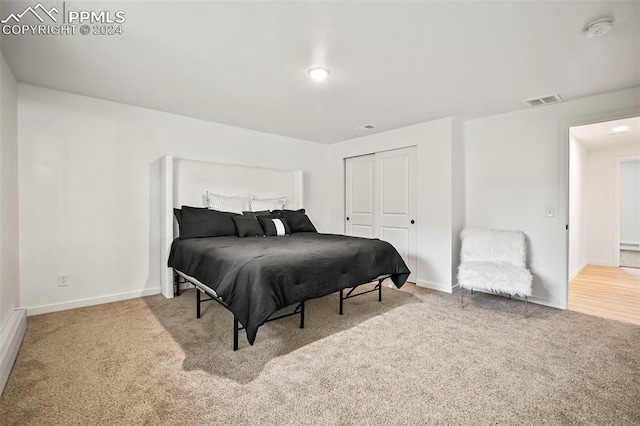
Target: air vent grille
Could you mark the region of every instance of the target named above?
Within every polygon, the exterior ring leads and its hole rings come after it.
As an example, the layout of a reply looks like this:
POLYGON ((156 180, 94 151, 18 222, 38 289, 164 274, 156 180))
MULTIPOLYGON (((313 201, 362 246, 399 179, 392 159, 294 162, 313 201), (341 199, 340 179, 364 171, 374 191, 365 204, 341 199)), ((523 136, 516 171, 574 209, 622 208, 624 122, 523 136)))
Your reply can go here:
POLYGON ((539 97, 527 99, 522 101, 530 107, 535 107, 563 102, 562 97, 558 94, 550 94, 552 95, 547 95, 539 97))
POLYGON ((368 124, 361 126, 355 129, 358 130, 371 130, 375 128, 376 126, 372 124, 368 124))

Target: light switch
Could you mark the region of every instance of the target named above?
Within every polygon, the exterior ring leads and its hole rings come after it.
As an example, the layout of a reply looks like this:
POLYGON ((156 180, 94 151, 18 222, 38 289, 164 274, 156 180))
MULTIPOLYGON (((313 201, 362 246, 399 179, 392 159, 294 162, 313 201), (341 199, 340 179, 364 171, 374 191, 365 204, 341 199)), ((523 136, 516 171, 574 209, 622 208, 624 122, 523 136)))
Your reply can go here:
POLYGON ((553 218, 555 215, 555 208, 553 207, 547 207, 545 210, 545 216, 548 218, 553 218))

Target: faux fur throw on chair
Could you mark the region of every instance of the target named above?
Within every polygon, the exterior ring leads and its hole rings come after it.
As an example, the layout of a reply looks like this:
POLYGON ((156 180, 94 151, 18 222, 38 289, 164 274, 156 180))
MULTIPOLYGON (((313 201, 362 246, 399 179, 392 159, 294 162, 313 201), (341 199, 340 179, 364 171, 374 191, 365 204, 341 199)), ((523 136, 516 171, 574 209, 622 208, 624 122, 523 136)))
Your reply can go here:
POLYGON ((531 295, 532 275, 526 267, 526 242, 524 233, 520 231, 511 231, 471 228, 467 228, 461 234, 462 245, 461 252, 461 263, 458 270, 458 282, 462 288, 527 297, 531 295))

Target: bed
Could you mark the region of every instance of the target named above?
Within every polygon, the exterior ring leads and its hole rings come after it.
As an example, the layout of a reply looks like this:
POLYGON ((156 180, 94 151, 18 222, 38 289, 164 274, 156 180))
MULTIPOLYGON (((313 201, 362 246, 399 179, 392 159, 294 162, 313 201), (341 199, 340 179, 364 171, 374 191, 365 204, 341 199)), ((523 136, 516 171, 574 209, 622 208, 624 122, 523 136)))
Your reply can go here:
POLYGON ((174 240, 170 254, 168 264, 184 276, 194 278, 224 303, 240 323, 244 325, 249 343, 253 344, 259 327, 278 311, 284 308, 388 276, 393 280, 397 287, 401 287, 410 273, 404 262, 393 246, 384 241, 338 235, 304 232, 294 233, 287 237, 241 238, 230 236, 181 240, 174 240))
POLYGON ((283 194, 288 198, 287 208, 302 208, 303 172, 217 164, 179 159, 166 155, 162 164, 163 200, 163 242, 162 249, 166 256, 168 269, 163 269, 163 293, 167 298, 180 294, 181 285, 188 284, 196 287, 197 318, 200 318, 200 303, 213 300, 229 310, 234 316, 234 350, 238 350, 238 331, 245 329, 248 342, 253 345, 259 327, 269 321, 293 315, 300 315, 300 327, 304 328, 304 303, 308 300, 340 292, 340 314, 343 314, 343 300, 377 290, 380 301, 383 279, 390 278, 397 287, 401 287, 409 276, 410 271, 394 247, 385 241, 313 232, 293 232, 283 236, 273 236, 241 238, 235 235, 180 239, 173 218, 173 209, 182 206, 207 204, 208 190, 239 194, 249 192, 259 197, 283 194), (378 282, 373 290, 355 291, 361 284, 378 282))

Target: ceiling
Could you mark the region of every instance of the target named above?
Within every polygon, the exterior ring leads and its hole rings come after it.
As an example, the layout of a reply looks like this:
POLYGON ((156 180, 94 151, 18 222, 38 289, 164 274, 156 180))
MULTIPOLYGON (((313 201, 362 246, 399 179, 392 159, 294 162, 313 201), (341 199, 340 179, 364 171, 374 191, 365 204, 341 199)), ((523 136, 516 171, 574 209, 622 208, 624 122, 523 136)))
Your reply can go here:
POLYGON ((638 155, 640 155, 640 117, 634 117, 598 123, 573 127, 570 129, 571 135, 589 150, 609 147, 613 145, 632 143, 638 144, 638 155), (629 126, 629 131, 618 133, 613 132, 613 128, 619 126, 629 126))
MULTIPOLYGON (((2 35, 2 51, 20 82, 316 142, 330 143, 448 116, 475 117, 527 108, 521 100, 557 92, 566 100, 640 85, 640 2, 588 1, 412 2, 294 2, 260 1, 252 2, 186 1, 86 2, 66 1, 66 9, 120 11, 127 13, 122 35, 102 36, 87 35, 59 36, 2 35), (606 15, 616 18, 613 30, 601 38, 586 38, 581 31, 588 22, 606 15), (305 71, 314 66, 327 66, 332 73, 325 83, 311 82, 305 71), (366 124, 376 124, 375 130, 355 130, 366 124)), ((2 1, 2 17, 21 12, 33 2, 2 1)), ((41 1, 47 7, 62 7, 62 1, 41 1)))

